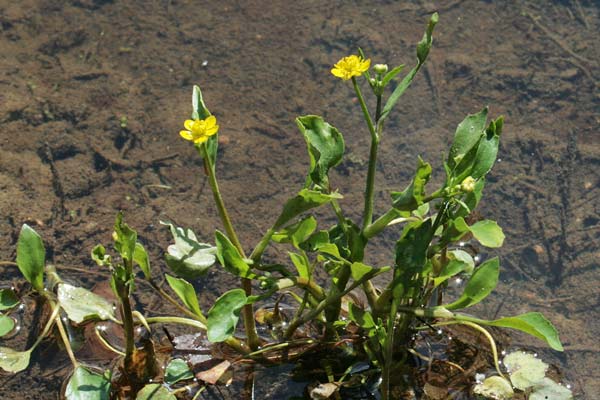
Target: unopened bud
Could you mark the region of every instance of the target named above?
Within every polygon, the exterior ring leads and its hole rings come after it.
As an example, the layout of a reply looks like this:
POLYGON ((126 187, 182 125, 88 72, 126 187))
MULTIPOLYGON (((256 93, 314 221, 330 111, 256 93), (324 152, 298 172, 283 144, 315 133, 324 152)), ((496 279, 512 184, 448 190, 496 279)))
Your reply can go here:
POLYGON ((388 70, 388 66, 385 64, 375 64, 373 68, 376 73, 380 75, 381 75, 385 74, 388 70))
POLYGON ((473 192, 474 188, 475 190, 475 185, 476 181, 475 180, 472 176, 469 176, 463 180, 460 186, 461 190, 464 192, 468 193, 473 192))

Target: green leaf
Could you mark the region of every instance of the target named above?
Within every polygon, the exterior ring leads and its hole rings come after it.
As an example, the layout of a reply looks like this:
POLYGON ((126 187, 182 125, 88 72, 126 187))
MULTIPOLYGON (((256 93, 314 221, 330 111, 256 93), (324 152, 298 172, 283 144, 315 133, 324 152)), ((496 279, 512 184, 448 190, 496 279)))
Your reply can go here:
POLYGON ((0 310, 4 310, 12 308, 18 304, 19 300, 13 290, 9 289, 1 289, 0 292, 0 310))
POLYGON ((499 145, 499 137, 503 123, 503 118, 499 117, 496 121, 492 120, 487 128, 485 136, 480 140, 475 157, 475 160, 473 164, 473 168, 470 174, 475 180, 485 176, 491 169, 495 163, 499 145))
POLYGON ((563 347, 560 341, 556 328, 539 312, 532 312, 510 317, 506 317, 491 321, 479 320, 476 322, 487 325, 501 327, 516 329, 536 337, 544 341, 553 349, 559 351, 563 351, 563 347))
POLYGON ((100 244, 95 246, 92 250, 91 255, 92 260, 93 260, 100 266, 110 266, 111 264, 111 259, 110 255, 107 255, 106 252, 105 247, 100 244))
POLYGON ((511 383, 506 379, 500 376, 490 376, 481 383, 479 383, 473 387, 473 393, 478 394, 488 398, 499 400, 506 400, 511 398, 514 396, 514 392, 511 383))
POLYGON ((463 217, 458 217, 448 222, 448 226, 444 232, 444 239, 445 243, 454 242, 461 239, 464 235, 470 232, 469 227, 465 221, 463 217))
POLYGON ((454 302, 444 306, 447 310, 455 310, 469 307, 478 303, 490 294, 497 285, 499 276, 499 259, 495 257, 481 264, 475 271, 466 285, 462 296, 454 302))
POLYGON ((422 222, 420 221, 406 228, 401 237, 396 244, 396 266, 402 270, 406 270, 410 275, 414 271, 421 270, 425 264, 427 250, 433 237, 432 226, 432 221, 429 219, 422 222))
POLYGON ((105 320, 109 319, 117 322, 113 309, 113 305, 103 298, 86 289, 80 287, 76 287, 62 282, 58 287, 57 296, 59 304, 65 311, 70 319, 76 323, 80 323, 86 320, 93 319, 105 320))
POLYGON ((257 276, 253 273, 252 273, 249 266, 241 255, 237 249, 225 235, 219 231, 215 231, 215 240, 217 247, 217 257, 225 270, 239 277, 252 279, 257 276))
POLYGON ((308 210, 330 202, 335 199, 342 199, 341 195, 337 193, 333 193, 325 194, 316 190, 303 189, 294 197, 288 200, 284 206, 283 210, 274 225, 274 229, 279 229, 292 219, 308 210))
POLYGON ((388 99, 384 107, 379 121, 380 123, 385 120, 399 99, 410 85, 412 82, 415 76, 425 61, 429 53, 432 43, 432 35, 434 28, 437 23, 439 18, 437 13, 434 13, 431 17, 423 37, 421 41, 417 45, 417 64, 404 78, 401 82, 394 90, 392 94, 388 99))
POLYGON ((177 400, 176 396, 169 391, 166 387, 160 384, 153 383, 145 385, 136 395, 136 400, 177 400))
POLYGON ((405 190, 401 192, 392 192, 391 194, 394 208, 400 211, 410 211, 417 210, 423 203, 423 199, 425 196, 425 186, 431 175, 432 169, 430 164, 425 162, 419 157, 417 169, 413 180, 405 190))
POLYGON ((184 360, 180 359, 174 359, 169 362, 166 368, 165 373, 165 382, 171 385, 179 381, 184 380, 191 379, 195 377, 189 366, 184 360))
POLYGON ((0 368, 8 372, 14 373, 19 372, 24 370, 28 367, 31 353, 32 349, 25 351, 20 352, 12 349, 4 347, 0 347, 0 368))
POLYGON ((572 400, 573 396, 572 392, 566 387, 555 382, 551 379, 546 377, 544 379, 533 387, 533 390, 529 396, 528 400, 546 400, 550 399, 555 400, 572 400))
POLYGON ((433 278, 434 286, 435 288, 452 277, 464 271, 468 270, 473 267, 469 264, 460 260, 455 259, 448 262, 437 277, 433 278))
POLYGON ((448 157, 447 163, 450 168, 453 172, 456 168, 470 151, 478 144, 484 132, 487 118, 488 111, 487 107, 476 114, 469 115, 458 125, 448 157))
POLYGON ((363 278, 365 275, 374 273, 376 270, 375 268, 359 262, 354 262, 351 266, 351 275, 353 280, 357 281, 363 278))
POLYGON ((85 368, 78 366, 71 376, 65 390, 65 400, 108 400, 110 397, 110 379, 106 376, 97 374, 89 371, 85 368))
POLYGON ((141 243, 136 242, 133 256, 134 262, 138 264, 144 275, 146 279, 150 279, 151 275, 150 264, 147 252, 141 243))
POLYGON ((388 83, 397 75, 404 69, 405 65, 400 65, 387 72, 383 79, 381 83, 383 87, 387 86, 388 83))
POLYGON ((370 312, 366 311, 361 308, 350 302, 348 312, 348 317, 360 327, 366 330, 370 330, 376 327, 376 324, 370 312))
POLYGON ((299 277, 308 279, 310 276, 310 266, 307 259, 305 255, 290 252, 289 255, 292 261, 298 272, 299 277))
POLYGON ((15 322, 14 321, 11 317, 4 315, 0 314, 0 337, 1 337, 9 333, 13 330, 15 326, 15 322))
POLYGON ((508 353, 502 361, 510 375, 510 379, 514 387, 520 390, 525 390, 535 385, 543 380, 549 365, 537 358, 532 354, 519 351, 508 353))
POLYGON ((307 216, 299 221, 284 228, 272 235, 272 240, 278 243, 292 243, 295 248, 300 248, 300 244, 307 240, 317 227, 317 220, 312 216, 307 216))
POLYGON ((482 245, 487 247, 494 248, 501 247, 503 243, 505 236, 502 230, 495 221, 489 220, 483 220, 477 222, 469 227, 469 229, 473 235, 482 245))
POLYGON ((137 239, 137 232, 129 227, 128 225, 123 222, 123 213, 119 212, 117 215, 114 227, 114 239, 115 247, 123 259, 133 261, 134 259, 135 248, 137 239))
POLYGON ((195 290, 193 286, 188 282, 186 280, 173 277, 165 273, 166 280, 171 288, 177 295, 182 301, 186 307, 196 315, 202 317, 203 315, 200 308, 195 290))
POLYGON ((227 292, 217 299, 212 308, 208 311, 207 326, 207 334, 208 340, 214 343, 219 342, 223 342, 232 336, 236 327, 242 307, 246 304, 247 298, 243 289, 234 289, 227 292))
POLYGON ((43 276, 45 264, 45 248, 39 235, 28 225, 24 224, 21 229, 18 240, 17 247, 17 253, 16 262, 20 271, 28 282, 30 282, 34 289, 39 292, 43 292, 43 276))
POLYGON ((175 243, 168 246, 165 258, 168 266, 177 276, 187 279, 195 279, 205 274, 211 266, 215 263, 216 259, 215 255, 217 250, 216 247, 206 243, 199 242, 195 234, 191 229, 178 227, 173 224, 168 222, 160 221, 161 224, 169 227, 175 243))
POLYGON ((344 140, 342 135, 337 129, 326 122, 319 116, 309 115, 296 118, 296 122, 305 139, 310 159, 310 169, 309 176, 314 183, 324 188, 328 188, 328 174, 329 170, 340 163, 342 159, 344 151, 344 140))

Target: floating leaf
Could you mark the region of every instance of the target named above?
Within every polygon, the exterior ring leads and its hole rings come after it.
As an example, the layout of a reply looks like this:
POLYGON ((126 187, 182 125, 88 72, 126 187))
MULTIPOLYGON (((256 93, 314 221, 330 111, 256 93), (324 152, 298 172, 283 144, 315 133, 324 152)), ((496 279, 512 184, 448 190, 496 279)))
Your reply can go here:
POLYGON ((321 187, 328 188, 328 175, 329 169, 337 165, 341 162, 344 151, 344 140, 342 135, 337 129, 326 122, 319 116, 309 115, 296 118, 296 122, 305 139, 310 159, 310 170, 309 174, 312 181, 321 187))
POLYGON ((444 306, 446 309, 451 310, 466 308, 478 303, 490 294, 497 285, 499 276, 499 259, 496 257, 486 261, 477 268, 466 285, 462 296, 454 302, 444 306))
POLYGON ((469 229, 475 238, 484 246, 494 248, 501 247, 505 238, 505 236, 502 230, 495 221, 489 220, 483 220, 477 222, 469 227, 469 229))
POLYGON ((246 304, 247 298, 244 290, 240 289, 234 289, 227 292, 217 299, 212 307, 208 312, 207 325, 207 334, 208 340, 214 343, 224 341, 233 335, 237 324, 242 307, 246 304))
POLYGON ((192 230, 185 228, 177 227, 171 223, 160 221, 160 223, 169 227, 174 239, 175 244, 168 246, 167 250, 166 261, 171 270, 178 276, 187 279, 195 279, 205 274, 208 270, 216 261, 216 247, 209 244, 198 242, 196 236, 192 230))
POLYGON ((203 315, 200 308, 195 290, 193 286, 188 282, 186 280, 173 277, 167 274, 165 274, 167 281, 169 285, 182 301, 186 307, 196 315, 201 317, 203 315))
POLYGON ((504 400, 512 398, 514 396, 514 392, 510 382, 504 378, 500 376, 492 376, 487 378, 481 383, 477 384, 473 389, 474 393, 496 400, 504 400))
POLYGON ((31 349, 26 351, 19 352, 12 349, 4 347, 0 347, 0 368, 8 372, 16 373, 24 370, 28 367, 31 353, 31 349))
POLYGON ((15 326, 15 322, 14 321, 11 317, 4 315, 0 314, 0 337, 1 337, 9 333, 13 330, 15 326))
POLYGON ((225 270, 237 276, 250 279, 256 277, 256 274, 252 273, 248 264, 240 254, 238 250, 228 238, 222 233, 216 230, 215 235, 215 240, 217 247, 217 257, 225 270))
POLYGON ((555 400, 572 400, 573 396, 572 392, 566 387, 553 381, 552 379, 545 377, 544 379, 533 387, 533 390, 529 396, 528 400, 546 400, 550 399, 555 400))
POLYGON ((65 311, 70 319, 76 323, 80 323, 86 320, 93 319, 107 320, 108 319, 116 321, 112 304, 103 298, 86 289, 80 287, 76 287, 62 282, 58 287, 57 295, 59 304, 65 311))
POLYGON ((525 390, 541 382, 544 378, 549 365, 537 358, 532 354, 518 351, 507 354, 502 361, 510 375, 510 379, 514 387, 520 390, 525 390))
POLYGON ((194 378, 194 375, 189 366, 184 360, 180 359, 174 359, 169 362, 166 368, 165 373, 165 382, 169 384, 173 384, 179 381, 194 378))
POLYGON ((154 384, 147 384, 137 393, 136 400, 177 400, 176 396, 169 391, 166 387, 160 384, 152 383, 154 384))
POLYGON ((4 310, 12 308, 18 304, 19 300, 13 290, 9 289, 1 289, 0 292, 0 310, 4 310))
POLYGON ((43 292, 43 276, 45 264, 45 249, 42 241, 39 235, 28 225, 24 224, 21 229, 18 240, 17 247, 17 253, 16 262, 20 271, 28 282, 30 282, 34 289, 39 292, 43 292))
POLYGON ((65 400, 108 400, 110 397, 110 381, 109 377, 89 371, 85 368, 78 366, 71 376, 65 390, 65 400))

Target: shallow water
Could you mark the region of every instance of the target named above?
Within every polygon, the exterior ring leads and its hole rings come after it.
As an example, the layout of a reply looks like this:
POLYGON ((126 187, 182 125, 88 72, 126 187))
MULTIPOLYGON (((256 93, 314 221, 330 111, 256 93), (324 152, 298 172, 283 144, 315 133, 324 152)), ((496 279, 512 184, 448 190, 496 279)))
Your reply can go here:
MULTIPOLYGON (((66 276, 90 287, 99 280, 92 274, 69 271, 65 267, 99 271, 88 256, 95 243, 109 244, 115 212, 124 209, 127 222, 137 228, 157 271, 170 235, 157 222, 164 218, 192 228, 207 241, 220 225, 195 152, 177 134, 190 111, 191 85, 200 84, 208 106, 220 121, 222 142, 218 171, 221 187, 243 243, 250 248, 279 212, 279 205, 302 185, 308 165, 304 142, 293 121, 297 115, 321 114, 345 135, 348 159, 332 174, 332 182, 345 197, 341 204, 356 220, 362 203, 362 177, 366 170, 369 139, 350 86, 329 74, 332 63, 361 47, 374 63, 414 65, 414 48, 432 11, 440 11, 430 58, 386 126, 377 176, 376 210, 384 211, 389 203, 388 191, 405 188, 419 154, 434 166, 434 184, 442 179, 441 161, 458 121, 488 104, 492 116, 503 114, 506 119, 498 162, 491 174, 479 212, 487 218, 498 220, 508 238, 497 253, 501 258, 502 280, 492 301, 474 312, 489 317, 541 310, 559 329, 566 351, 561 355, 545 348, 541 342, 515 334, 511 346, 522 345, 557 365, 582 399, 600 397, 598 266, 600 236, 599 45, 600 7, 592 0, 549 2, 542 7, 536 1, 502 2, 449 1, 437 8, 433 2, 225 1, 221 2, 72 0, 66 1, 25 0, 18 2, 0 1, 0 260, 14 260, 17 234, 22 223, 28 222, 44 237, 50 261, 66 276)), ((60 381, 55 371, 69 367, 67 358, 40 362, 30 371, 15 377, 0 377, 0 398, 56 398, 42 390, 55 390, 60 381), (34 386, 40 390, 24 393, 21 388, 34 386)), ((215 272, 202 289, 205 306, 234 281, 215 272)), ((374 254, 388 254, 398 232, 393 232, 372 247, 374 254)), ((9 285, 18 275, 2 266, 0 285, 9 285)), ((384 255, 371 259, 380 266, 390 263, 384 255)))

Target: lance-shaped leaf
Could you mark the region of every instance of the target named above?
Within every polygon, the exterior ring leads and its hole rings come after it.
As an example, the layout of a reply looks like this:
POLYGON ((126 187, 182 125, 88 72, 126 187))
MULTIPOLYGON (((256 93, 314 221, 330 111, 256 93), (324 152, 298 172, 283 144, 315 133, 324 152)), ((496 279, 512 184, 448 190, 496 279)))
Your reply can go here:
POLYGON ((486 325, 516 329, 536 337, 546 342, 552 349, 559 351, 563 351, 563 347, 560 341, 556 328, 539 312, 533 312, 511 317, 506 317, 491 321, 481 320, 472 320, 475 322, 486 325))
POLYGON ((476 114, 468 115, 457 127, 452 145, 448 157, 447 164, 455 177, 472 166, 472 160, 466 163, 466 159, 469 152, 471 152, 474 159, 477 150, 476 146, 485 132, 488 111, 487 107, 476 114))
POLYGON ((136 242, 134 252, 134 262, 139 266, 143 273, 146 279, 150 279, 151 275, 150 268, 150 264, 147 252, 141 243, 136 242))
POLYGON ((249 266, 237 249, 227 237, 222 233, 216 230, 215 235, 215 240, 217 247, 217 257, 225 270, 239 277, 252 279, 257 276, 253 273, 252 273, 249 266))
POLYGON ((296 268, 299 277, 301 278, 310 279, 310 266, 308 260, 304 254, 292 253, 290 251, 289 255, 292 262, 296 268))
POLYGON ((28 367, 31 353, 32 349, 25 351, 16 351, 10 348, 0 347, 0 368, 8 372, 14 373, 19 372, 24 370, 28 367))
POLYGON ((208 311, 207 326, 207 339, 212 342, 223 342, 232 336, 235 331, 235 328, 239 319, 240 312, 242 308, 247 302, 247 298, 243 289, 234 289, 227 292, 217 299, 212 308, 208 311))
POLYGON ((113 235, 115 247, 120 254, 122 258, 130 261, 134 261, 134 256, 137 237, 137 232, 129 227, 128 225, 123 222, 123 212, 118 212, 114 226, 114 231, 113 235))
POLYGON ((90 319, 110 320, 117 321, 114 312, 112 304, 103 298, 86 289, 80 287, 76 287, 62 282, 58 287, 57 296, 59 304, 65 311, 70 319, 76 323, 80 323, 90 319))
POLYGON ((308 210, 330 202, 335 199, 342 199, 341 195, 337 193, 333 193, 325 194, 316 190, 303 189, 294 197, 288 200, 284 206, 283 210, 274 225, 274 229, 279 229, 292 219, 308 210))
POLYGON ((83 367, 78 366, 74 371, 69 380, 65 390, 65 400, 108 400, 110 397, 110 384, 111 386, 110 377, 108 374, 102 375, 92 372, 83 367))
POLYGON ((28 225, 24 224, 21 229, 18 240, 17 247, 17 253, 16 262, 20 271, 28 282, 30 282, 34 289, 39 292, 43 292, 43 277, 45 262, 45 248, 39 235, 28 225))
POLYGON ((478 179, 485 176, 491 169, 495 163, 499 145, 499 140, 503 125, 503 118, 499 117, 498 119, 491 121, 484 135, 480 141, 477 150, 470 175, 475 179, 478 179))
POLYGON ((175 274, 186 279, 195 279, 205 274, 208 270, 216 261, 216 247, 206 243, 202 243, 198 241, 194 232, 190 229, 178 227, 171 223, 161 221, 160 223, 169 227, 174 239, 175 244, 168 246, 167 250, 168 254, 165 256, 167 264, 175 274))
POLYGON ((394 208, 400 211, 411 211, 416 210, 419 206, 423 204, 423 199, 425 196, 425 186, 431 175, 432 169, 430 164, 425 162, 419 157, 417 168, 413 180, 405 190, 401 192, 392 192, 391 194, 394 208))
POLYGON ((451 310, 466 308, 478 303, 490 294, 497 285, 499 276, 499 260, 496 256, 480 265, 475 271, 466 285, 462 296, 454 302, 444 306, 446 309, 451 310))
POLYGON ((432 45, 432 35, 434 28, 438 21, 439 17, 437 13, 434 13, 430 19, 422 40, 417 45, 417 64, 404 78, 401 82, 394 90, 392 94, 388 99, 384 107, 379 121, 382 122, 389 114, 399 99, 410 85, 412 82, 415 76, 425 61, 432 45))
MULTIPOLYGON (((197 85, 193 85, 192 104, 192 119, 205 119, 211 115, 211 114, 204 102, 201 90, 197 85)), ((215 166, 218 147, 218 133, 209 137, 206 145, 207 153, 212 165, 215 166)), ((203 157, 206 156, 201 145, 196 145, 199 150, 199 154, 203 157)))
POLYGON ((324 188, 328 188, 328 175, 329 169, 337 165, 341 162, 344 151, 344 140, 342 135, 337 129, 326 122, 319 116, 309 115, 296 118, 297 124, 305 139, 310 159, 310 169, 309 176, 314 183, 324 188))
POLYGON ((193 286, 188 282, 186 280, 173 277, 165 273, 166 280, 171 288, 177 295, 182 301, 186 307, 196 315, 202 317, 203 315, 200 308, 195 290, 193 286))

